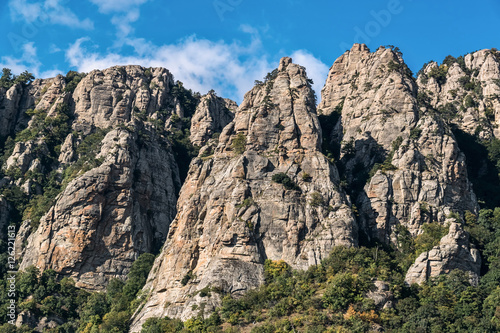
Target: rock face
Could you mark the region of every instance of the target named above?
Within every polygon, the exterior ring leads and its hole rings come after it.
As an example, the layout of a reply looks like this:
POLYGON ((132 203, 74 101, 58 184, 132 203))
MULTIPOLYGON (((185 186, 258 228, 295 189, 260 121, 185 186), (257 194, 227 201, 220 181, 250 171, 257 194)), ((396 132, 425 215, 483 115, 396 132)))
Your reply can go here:
POLYGON ((374 158, 377 145, 381 145, 386 151, 390 151, 392 143, 399 136, 407 136, 418 120, 418 113, 416 99, 416 86, 401 56, 392 50, 381 47, 372 54, 366 45, 355 44, 351 50, 345 53, 335 61, 330 70, 325 86, 322 90, 322 101, 318 107, 323 114, 329 115, 340 110, 342 114, 341 121, 334 130, 333 138, 342 143, 342 156, 351 153, 350 147, 354 141, 356 157, 353 161, 360 162, 367 166, 374 158))
POLYGON ((26 126, 29 118, 26 114, 26 110, 35 108, 37 106, 42 109, 48 109, 57 105, 67 97, 63 92, 66 85, 64 78, 60 74, 57 77, 48 79, 37 79, 27 86, 20 84, 16 84, 7 90, 4 88, 0 88, 0 138, 4 139, 6 137, 13 134, 26 126))
MULTIPOLYGON (((168 141, 163 132, 168 117, 177 112, 185 112, 179 98, 184 92, 183 88, 174 84, 172 75, 166 70, 161 68, 146 69, 139 66, 126 66, 91 72, 77 86, 73 93, 64 90, 66 83, 63 77, 58 77, 48 82, 36 81, 29 88, 30 93, 36 97, 36 110, 44 110, 47 118, 59 116, 58 106, 67 106, 71 132, 59 142, 61 148, 58 156, 47 158, 43 155, 53 156, 44 136, 24 142, 17 142, 6 164, 6 168, 17 168, 23 176, 28 171, 48 173, 52 171, 61 178, 70 176, 72 169, 74 179, 66 185, 46 215, 41 219, 39 227, 28 237, 22 260, 21 269, 35 265, 42 270, 53 269, 62 275, 74 277, 79 287, 91 290, 102 290, 110 279, 115 277, 124 279, 132 263, 141 253, 159 251, 167 235, 170 224, 176 213, 177 194, 181 186, 178 167, 168 141), (97 148, 97 156, 93 157, 86 139, 99 131, 106 133, 102 142, 93 143, 97 148)), ((34 180, 21 176, 16 182, 28 195, 32 197, 31 189, 37 187, 34 180)), ((31 119, 29 128, 36 126, 31 119)), ((43 192, 38 185, 38 195, 43 192)))
POLYGON ((202 312, 212 310, 220 301, 220 296, 212 290, 209 297, 200 297, 198 291, 206 287, 222 290, 233 295, 239 295, 263 283, 263 264, 265 259, 284 260, 298 269, 319 263, 335 245, 357 246, 357 228, 348 199, 340 188, 337 170, 320 151, 321 133, 315 110, 313 92, 308 82, 304 68, 292 63, 290 58, 283 58, 278 69, 271 73, 270 79, 247 93, 232 122, 223 129, 217 148, 208 145, 203 149, 214 149, 213 157, 194 159, 180 195, 177 214, 162 252, 156 261, 144 288, 148 301, 134 317, 131 330, 136 333, 147 318, 167 315, 184 319, 197 314, 192 305, 199 305, 202 312))
MULTIPOLYGON (((406 275, 407 283, 419 283, 457 268, 467 272, 477 282, 481 259, 459 224, 447 218, 453 213, 477 212, 479 206, 468 177, 466 160, 457 143, 457 130, 483 139, 500 138, 500 52, 486 49, 454 60, 450 58, 444 65, 427 64, 415 81, 398 50, 381 47, 373 53, 364 45, 356 44, 333 64, 322 92, 322 102, 318 107, 304 68, 286 58, 246 95, 241 105, 210 93, 202 97, 187 90, 166 69, 120 66, 89 72, 78 84, 63 76, 0 90, 0 139, 2 151, 0 188, 28 199, 25 221, 18 221, 17 248, 22 270, 33 265, 76 279, 76 286, 91 290, 103 290, 111 278, 124 279, 135 259, 143 252, 159 253, 143 290, 146 301, 133 316, 132 332, 139 332, 147 318, 166 316, 185 319, 199 315, 206 316, 221 303, 220 291, 238 296, 264 283, 264 260, 283 260, 298 270, 320 263, 336 245, 357 246, 379 241, 398 247, 401 232, 415 237, 423 232, 422 224, 435 221, 451 229, 438 246, 419 256, 406 275), (191 154, 200 151, 190 164, 191 154)), ((377 281, 368 295, 380 307, 391 307, 393 296, 385 282, 377 281)), ((17 209, 7 197, 0 194, 0 227, 7 225, 13 209, 17 209)), ((44 318, 47 327, 57 324, 57 320, 44 318)), ((27 311, 22 320, 32 320, 27 311)))
POLYGON ((336 61, 332 67, 322 94, 322 101, 319 107, 326 116, 338 113, 339 118, 330 138, 341 147, 339 158, 352 196, 360 212, 361 229, 367 238, 397 244, 397 229, 401 226, 407 228, 414 237, 421 232, 420 226, 425 222, 438 221, 443 223, 450 212, 477 211, 477 203, 467 176, 465 157, 460 151, 449 127, 417 102, 418 89, 411 74, 398 52, 382 47, 372 54, 365 45, 356 44, 336 61))
POLYGON ((435 221, 443 223, 451 212, 477 211, 477 201, 467 177, 467 170, 465 162, 465 156, 460 151, 451 133, 446 125, 430 117, 424 116, 417 124, 416 130, 421 131, 418 138, 407 138, 402 140, 401 144, 394 152, 389 168, 382 167, 373 176, 364 188, 366 195, 362 194, 360 198, 361 215, 364 225, 369 226, 368 230, 377 230, 376 238, 397 244, 398 226, 402 225, 408 229, 413 236, 419 235, 423 223, 435 221))
POLYGON ((149 143, 139 147, 136 141, 137 137, 125 130, 112 130, 104 137, 100 154, 104 159, 102 165, 87 172, 69 183, 52 208, 42 219, 39 228, 28 238, 28 244, 20 269, 35 265, 43 271, 50 268, 59 273, 73 277, 77 282, 77 286, 93 290, 102 289, 110 278, 125 276, 132 263, 140 253, 152 252, 160 246, 166 237, 170 223, 174 219, 176 198, 175 182, 179 182, 177 168, 172 154, 157 143, 149 143))
POLYGON ((238 106, 235 102, 229 99, 225 99, 218 97, 213 93, 210 93, 202 97, 194 115, 191 120, 190 139, 194 146, 202 146, 216 133, 221 133, 223 128, 232 121, 234 117, 234 113, 238 106))
POLYGON ((175 107, 178 103, 178 98, 171 93, 174 85, 173 77, 165 68, 159 68, 145 69, 140 66, 116 66, 102 71, 98 70, 93 71, 86 75, 78 85, 73 95, 76 120, 73 126, 77 131, 94 127, 104 128, 130 121, 134 115, 144 114, 144 116, 151 115, 160 110, 164 110, 175 107))
POLYGON ((454 125, 461 130, 472 135, 477 135, 482 138, 489 138, 493 135, 500 138, 500 131, 498 127, 500 123, 500 52, 494 49, 490 50, 484 49, 459 58, 447 57, 442 65, 432 62, 425 66, 419 76, 417 82, 423 97, 427 99, 429 104, 448 119, 454 125))
POLYGON ((4 88, 0 88, 0 137, 5 137, 13 132, 19 116, 19 106, 22 95, 22 88, 20 84, 16 84, 7 90, 4 88))
POLYGON ((477 286, 481 265, 481 259, 478 250, 470 247, 468 234, 463 230, 461 225, 452 220, 447 220, 450 224, 449 233, 441 239, 440 244, 429 251, 421 254, 407 272, 405 280, 408 284, 419 283, 425 282, 430 278, 449 273, 454 269, 458 269, 469 273, 471 282, 477 286))

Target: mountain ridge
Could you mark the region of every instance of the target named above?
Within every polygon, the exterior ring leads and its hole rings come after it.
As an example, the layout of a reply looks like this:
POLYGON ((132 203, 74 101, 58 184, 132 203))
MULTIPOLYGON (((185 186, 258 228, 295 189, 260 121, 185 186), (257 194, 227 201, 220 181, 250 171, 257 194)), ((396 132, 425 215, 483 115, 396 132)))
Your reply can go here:
POLYGON ((166 69, 135 66, 117 66, 84 74, 77 73, 0 88, 0 110, 4 115, 0 129, 3 150, 0 207, 0 224, 4 229, 12 218, 18 223, 17 253, 22 271, 32 266, 76 281, 76 287, 92 291, 104 291, 114 280, 125 281, 135 261, 143 252, 158 254, 139 297, 141 304, 132 318, 131 331, 138 333, 148 318, 166 316, 187 320, 199 316, 207 318, 223 303, 223 296, 240 297, 266 282, 266 263, 283 261, 296 270, 321 264, 336 247, 385 246, 404 254, 406 283, 424 283, 456 269, 467 272, 471 284, 477 285, 486 268, 480 254, 485 251, 467 221, 478 217, 487 197, 477 185, 488 179, 493 190, 498 182, 493 163, 500 111, 500 57, 497 50, 483 50, 461 58, 448 58, 440 67, 435 63, 426 64, 415 80, 397 48, 381 47, 373 53, 364 45, 356 44, 333 63, 318 106, 305 69, 287 57, 246 95, 241 105, 210 92, 204 97, 187 89, 166 69), (484 147, 482 170, 472 170, 465 155, 471 153, 464 143, 484 147), (413 249, 431 229, 437 232, 420 247, 413 249), (464 142, 461 132, 476 138, 464 142))

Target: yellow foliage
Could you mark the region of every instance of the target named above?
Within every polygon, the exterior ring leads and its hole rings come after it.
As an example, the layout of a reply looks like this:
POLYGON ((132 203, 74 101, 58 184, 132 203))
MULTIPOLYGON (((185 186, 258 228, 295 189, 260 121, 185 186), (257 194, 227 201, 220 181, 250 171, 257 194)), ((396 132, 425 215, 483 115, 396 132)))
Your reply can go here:
POLYGON ((348 320, 354 317, 361 319, 362 321, 369 322, 378 322, 379 320, 379 316, 375 313, 374 309, 369 312, 357 312, 352 305, 349 305, 347 312, 343 315, 345 320, 348 320))
POLYGON ((357 313, 354 309, 352 305, 349 305, 349 307, 347 311, 344 315, 344 319, 347 320, 348 320, 353 317, 357 315, 357 313))

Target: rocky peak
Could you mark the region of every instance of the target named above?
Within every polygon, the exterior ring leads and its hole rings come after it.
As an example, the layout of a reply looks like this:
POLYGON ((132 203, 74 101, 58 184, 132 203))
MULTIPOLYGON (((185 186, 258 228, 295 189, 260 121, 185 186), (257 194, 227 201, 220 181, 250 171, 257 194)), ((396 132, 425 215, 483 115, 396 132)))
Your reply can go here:
POLYGON ((246 95, 232 122, 223 129, 217 148, 208 157, 203 148, 200 157, 194 160, 180 194, 177 214, 162 252, 156 261, 144 289, 149 300, 134 316, 131 330, 136 333, 147 318, 167 315, 184 319, 197 315, 208 315, 220 302, 220 295, 212 291, 209 297, 201 298, 197 292, 204 288, 216 289, 237 296, 263 283, 263 266, 265 259, 282 260, 297 268, 304 268, 319 263, 335 245, 355 246, 357 242, 357 228, 348 199, 340 188, 337 170, 319 150, 321 133, 314 105, 314 96, 303 67, 293 64, 290 58, 283 58, 279 69, 269 73, 264 82, 258 84, 246 95), (204 303, 201 312, 192 310, 204 303))
POLYGON ((246 148, 258 150, 293 150, 297 149, 312 150, 319 150, 321 142, 321 132, 315 109, 315 96, 307 77, 304 67, 292 63, 290 58, 283 58, 280 62, 280 68, 269 73, 264 82, 260 83, 247 93, 235 116, 235 120, 231 126, 225 128, 220 137, 221 147, 226 153, 232 150, 231 143, 239 134, 246 137, 246 148))
POLYGON ((170 223, 175 214, 176 193, 175 189, 178 178, 177 167, 170 151, 161 147, 159 142, 148 142, 138 143, 137 135, 124 130, 116 130, 109 131, 102 141, 102 147, 96 158, 102 157, 104 161, 101 165, 86 172, 69 183, 50 210, 41 220, 38 228, 29 238, 20 269, 35 265, 42 270, 53 269, 60 274, 73 277, 79 287, 92 290, 102 290, 111 278, 124 278, 133 262, 140 253, 156 251, 166 237, 170 223))
MULTIPOLYGON (((477 201, 467 177, 465 157, 460 151, 448 125, 425 108, 421 108, 417 100, 418 88, 400 53, 395 49, 381 47, 373 54, 364 45, 354 45, 353 49, 343 54, 333 65, 322 93, 321 112, 337 122, 332 131, 325 139, 340 147, 339 164, 353 200, 359 208, 361 229, 366 237, 397 245, 398 228, 406 228, 414 237, 420 233, 422 224, 434 221, 444 223, 449 212, 477 211, 477 201)), ((429 68, 436 66, 430 63, 429 68)))
POLYGON ((484 140, 494 136, 499 137, 498 125, 500 124, 500 102, 498 97, 500 93, 500 52, 493 50, 482 50, 457 58, 449 56, 440 66, 435 62, 431 62, 423 68, 417 80, 422 100, 431 108, 442 114, 448 121, 460 130, 472 135, 477 135, 484 140))
POLYGON ((198 146, 203 146, 216 133, 220 134, 224 127, 233 120, 235 112, 238 106, 234 101, 216 96, 214 92, 209 92, 208 94, 202 97, 191 120, 190 139, 193 145, 198 146))
POLYGON ((77 118, 73 127, 77 129, 90 128, 94 126, 100 128, 105 128, 130 121, 133 114, 141 114, 150 115, 159 110, 167 104, 167 99, 172 99, 171 103, 174 107, 178 102, 171 93, 174 83, 172 74, 164 68, 151 68, 147 69, 140 66, 133 66, 115 66, 102 71, 95 70, 87 74, 78 85, 73 94, 77 118))
MULTIPOLYGON (((408 68, 404 63, 400 54, 389 48, 380 47, 377 51, 372 53, 365 45, 355 44, 351 50, 346 52, 335 61, 330 70, 325 86, 322 90, 322 100, 318 108, 322 114, 329 115, 335 112, 341 114, 341 122, 335 129, 333 136, 338 142, 343 142, 342 146, 350 142, 375 142, 383 147, 386 151, 390 151, 392 143, 398 136, 406 135, 418 120, 418 113, 416 99, 416 86, 408 68)), ((370 152, 377 147, 372 146, 369 151, 353 148, 364 157, 363 164, 368 167, 370 152)), ((340 155, 345 154, 345 148, 340 155)))

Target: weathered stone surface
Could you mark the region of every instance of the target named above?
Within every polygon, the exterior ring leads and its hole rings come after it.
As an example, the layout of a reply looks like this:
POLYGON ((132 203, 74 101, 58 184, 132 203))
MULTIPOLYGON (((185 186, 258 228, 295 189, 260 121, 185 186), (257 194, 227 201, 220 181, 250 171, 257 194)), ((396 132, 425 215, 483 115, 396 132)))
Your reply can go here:
POLYGON ((391 49, 380 48, 372 54, 365 45, 356 44, 336 61, 332 67, 322 94, 320 107, 325 115, 341 111, 340 118, 331 138, 341 144, 340 162, 345 170, 346 181, 351 185, 353 198, 360 209, 361 228, 368 238, 377 238, 382 241, 396 243, 396 227, 404 225, 415 237, 423 223, 433 221, 443 222, 451 211, 463 212, 468 209, 473 212, 477 210, 476 200, 467 177, 465 157, 460 151, 448 126, 425 109, 420 110, 416 99, 418 88, 399 54, 391 49), (373 175, 370 179, 369 169, 373 175))
POLYGON ((146 69, 140 66, 116 66, 102 71, 95 70, 87 74, 78 85, 74 92, 73 97, 75 105, 74 109, 76 118, 72 128, 87 131, 93 126, 101 128, 107 128, 111 126, 130 121, 132 116, 142 112, 146 115, 150 115, 166 106, 171 99, 172 107, 179 103, 172 97, 171 90, 174 84, 172 74, 164 68, 156 68, 146 69))
POLYGON ((392 291, 390 291, 390 284, 384 281, 376 280, 374 283, 374 288, 368 292, 365 296, 370 299, 374 301, 376 307, 382 309, 392 308, 394 297, 392 291))
POLYGON ((191 120, 190 139, 193 145, 202 146, 212 137, 214 133, 221 133, 222 129, 233 120, 235 112, 238 106, 235 102, 229 99, 225 99, 218 97, 213 93, 209 93, 201 98, 195 113, 191 120))
POLYGON ((468 234, 463 229, 461 224, 454 222, 456 221, 451 219, 446 222, 450 223, 449 233, 441 239, 440 244, 429 251, 421 254, 407 272, 405 280, 408 284, 421 283, 426 281, 431 278, 448 273, 455 269, 458 269, 469 273, 470 277, 472 283, 477 285, 479 278, 481 263, 480 255, 478 250, 470 246, 468 234))
MULTIPOLYGON (((335 129, 333 135, 333 139, 342 143, 342 156, 349 152, 344 148, 350 141, 355 144, 356 162, 362 162, 366 168, 372 161, 376 150, 380 146, 388 152, 391 148, 392 142, 399 136, 407 136, 418 120, 418 113, 416 99, 416 86, 413 79, 406 71, 406 66, 401 56, 392 50, 381 47, 375 52, 371 53, 366 45, 355 44, 351 50, 345 53, 335 61, 330 70, 325 86, 322 90, 322 99, 318 109, 324 114, 328 115, 336 111, 337 106, 342 112, 341 121, 335 129)), ((330 138, 331 133, 324 133, 325 137, 330 138)), ((349 168, 354 167, 349 163, 349 168)))
POLYGON ((23 174, 31 168, 35 162, 37 154, 36 154, 35 150, 42 150, 42 152, 46 152, 46 145, 42 142, 36 142, 32 140, 25 142, 17 142, 12 153, 7 160, 4 167, 4 170, 8 170, 12 168, 17 169, 23 174))
POLYGON ((71 163, 74 159, 76 157, 75 150, 75 138, 72 132, 66 138, 64 142, 61 147, 61 151, 59 155, 58 160, 62 165, 66 165, 71 163))
POLYGON ((50 268, 61 274, 73 277, 77 282, 77 286, 89 289, 102 289, 111 277, 123 278, 133 262, 141 252, 150 252, 161 245, 167 234, 170 223, 175 215, 176 187, 175 182, 179 182, 177 167, 170 151, 161 146, 159 142, 145 142, 140 147, 137 143, 137 135, 124 130, 117 129, 108 133, 103 141, 100 155, 105 159, 102 165, 89 171, 72 181, 58 198, 55 204, 41 220, 39 228, 29 238, 21 269, 34 264, 42 270, 50 268))
POLYGON ((477 135, 485 140, 494 135, 500 138, 500 131, 498 125, 500 125, 500 51, 486 49, 467 54, 463 59, 463 63, 442 64, 441 66, 434 62, 429 63, 418 78, 417 82, 421 93, 425 93, 431 106, 439 111, 447 107, 449 121, 461 130, 472 135, 477 135), (435 73, 439 69, 445 75, 441 78, 436 77, 435 73))
POLYGON ((417 128, 421 129, 421 133, 418 138, 408 138, 404 139, 398 149, 394 152, 391 164, 395 170, 378 170, 364 188, 365 194, 360 195, 361 219, 368 230, 376 230, 376 238, 397 244, 397 225, 404 225, 415 237, 421 230, 422 224, 433 221, 444 223, 447 216, 452 212, 478 211, 477 201, 467 177, 467 170, 465 160, 448 128, 445 124, 425 115, 417 124, 417 128))
POLYGON ((283 58, 275 79, 255 87, 247 93, 232 122, 224 128, 212 158, 195 158, 180 194, 177 217, 173 223, 161 255, 156 260, 144 290, 148 296, 146 304, 134 317, 131 330, 136 333, 147 318, 167 315, 184 319, 198 314, 191 305, 204 303, 205 315, 219 304, 220 296, 213 291, 209 297, 194 296, 201 288, 214 287, 237 296, 263 283, 263 264, 265 259, 282 259, 297 268, 306 268, 317 263, 328 255, 334 245, 357 246, 357 228, 348 200, 340 188, 337 170, 320 151, 321 133, 314 106, 313 92, 307 80, 304 68, 292 63, 290 58, 283 58), (301 190, 287 190, 283 185, 272 181, 272 176, 284 172, 301 190), (244 151, 239 156, 238 148, 244 151))
POLYGON ((0 195, 0 236, 4 239, 6 239, 6 234, 5 236, 4 230, 6 230, 7 226, 11 221, 10 220, 10 206, 6 198, 2 195, 0 195))
POLYGON ((16 84, 7 90, 4 88, 0 88, 0 137, 5 137, 10 134, 11 134, 15 127, 19 116, 19 106, 22 95, 22 88, 20 84, 16 84))

